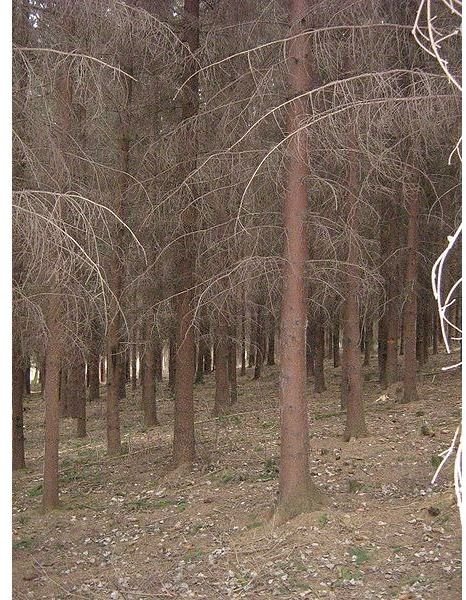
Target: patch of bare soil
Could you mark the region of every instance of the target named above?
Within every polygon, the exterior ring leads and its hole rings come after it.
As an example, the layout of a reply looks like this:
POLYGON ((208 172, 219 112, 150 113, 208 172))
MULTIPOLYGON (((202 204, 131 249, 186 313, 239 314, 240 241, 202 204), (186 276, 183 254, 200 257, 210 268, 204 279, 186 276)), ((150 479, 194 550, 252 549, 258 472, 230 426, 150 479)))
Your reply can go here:
POLYGON ((105 456, 105 408, 103 402, 88 404, 88 438, 75 440, 73 420, 65 420, 62 426, 61 475, 61 508, 45 516, 40 509, 44 405, 41 397, 34 395, 26 402, 27 469, 14 477, 13 520, 13 586, 15 599, 64 598, 136 600, 182 598, 217 600, 230 598, 337 599, 457 600, 461 597, 460 522, 454 494, 452 460, 447 463, 435 485, 429 485, 440 453, 449 446, 460 419, 460 373, 440 370, 452 357, 433 357, 419 378, 420 402, 403 406, 382 394, 374 367, 366 372, 365 397, 370 438, 343 443, 344 416, 339 411, 339 371, 327 366, 328 391, 317 396, 310 392, 311 446, 311 473, 330 500, 325 510, 301 516, 280 527, 268 519, 277 494, 279 441, 278 372, 268 366, 261 381, 240 377, 239 398, 232 415, 212 419, 213 379, 196 387, 197 444, 199 460, 191 474, 169 474, 173 402, 164 386, 159 392, 159 427, 144 431, 139 407, 139 392, 121 403, 126 455, 113 459, 105 456))

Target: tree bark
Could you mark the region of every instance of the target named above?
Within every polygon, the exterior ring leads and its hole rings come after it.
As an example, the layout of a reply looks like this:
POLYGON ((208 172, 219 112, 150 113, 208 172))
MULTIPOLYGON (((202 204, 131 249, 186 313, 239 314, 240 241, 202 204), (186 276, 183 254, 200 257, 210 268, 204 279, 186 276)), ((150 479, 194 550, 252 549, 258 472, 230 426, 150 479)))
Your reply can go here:
POLYGON ((99 354, 91 353, 88 358, 88 365, 89 397, 89 401, 99 400, 100 396, 99 369, 99 354))
POLYGON ((24 394, 29 396, 31 393, 31 374, 30 357, 26 357, 26 365, 24 369, 24 394))
POLYGON ((156 382, 163 382, 163 362, 162 358, 163 354, 163 346, 162 341, 157 334, 155 341, 154 340, 155 346, 155 366, 156 382))
POLYGON ((257 309, 255 331, 255 339, 256 357, 253 380, 257 380, 261 377, 265 354, 265 306, 263 305, 261 300, 257 309))
POLYGON ((215 398, 214 402, 213 415, 218 416, 227 413, 229 409, 230 400, 229 387, 228 364, 229 360, 228 335, 228 326, 222 314, 220 314, 217 329, 215 352, 215 398))
POLYGON ((232 337, 229 341, 229 356, 228 369, 230 389, 230 404, 235 404, 237 401, 237 345, 235 339, 232 337))
POLYGON ((338 368, 340 365, 340 329, 339 320, 337 316, 334 321, 332 326, 333 352, 333 364, 334 368, 338 368))
POLYGON ((305 350, 306 358, 306 377, 309 378, 314 375, 314 347, 313 332, 312 323, 310 319, 308 319, 306 330, 306 346, 305 350))
MULTIPOLYGON (((121 379, 123 376, 123 370, 120 339, 120 317, 119 309, 114 301, 111 302, 113 316, 110 321, 108 328, 107 343, 107 391, 106 422, 107 444, 107 451, 110 456, 114 456, 121 453, 120 412, 120 397, 121 379)), ((121 275, 118 268, 112 272, 114 280, 110 287, 113 293, 119 298, 121 294, 121 275)))
POLYGON ((356 131, 353 129, 350 133, 349 150, 350 148, 347 203, 348 213, 348 258, 346 263, 345 294, 343 321, 343 344, 345 351, 345 366, 346 402, 346 426, 343 436, 344 441, 348 441, 353 437, 359 438, 367 435, 362 394, 362 370, 359 341, 360 336, 358 295, 361 276, 358 269, 358 254, 355 237, 359 224, 359 198, 360 178, 359 171, 357 139, 356 131))
POLYGON ((246 302, 245 293, 244 291, 243 296, 242 311, 240 325, 241 331, 240 336, 241 334, 241 365, 240 376, 244 377, 246 374, 246 302))
MULTIPOLYGON (((181 293, 178 297, 177 316, 178 330, 175 386, 175 403, 174 426, 173 459, 176 466, 184 465, 190 468, 195 457, 194 414, 193 394, 195 349, 194 342, 194 313, 192 308, 195 258, 192 238, 188 236, 183 240, 179 255, 179 269, 181 284, 181 293)), ((198 77, 195 73, 197 66, 193 57, 186 60, 185 76, 191 76, 185 90, 187 94, 182 103, 182 117, 185 121, 197 114, 199 105, 198 77)), ((199 47, 199 0, 184 0, 184 41, 193 54, 199 47)), ((195 218, 194 209, 191 204, 182 212, 182 220, 185 231, 190 232, 195 228, 195 218)), ((196 169, 197 143, 195 134, 191 130, 187 154, 191 160, 189 170, 196 169)), ((191 190, 193 197, 195 190, 191 190)))
POLYGON ((45 440, 42 505, 46 511, 57 507, 59 502, 59 489, 58 485, 59 477, 58 461, 59 439, 60 395, 60 379, 62 348, 61 330, 62 326, 62 301, 56 293, 50 293, 46 316, 46 323, 48 332, 46 345, 45 366, 47 374, 44 393, 45 405, 45 440))
MULTIPOLYGON (((288 148, 289 158, 286 187, 283 210, 285 233, 283 280, 283 293, 280 320, 280 434, 281 442, 279 480, 279 495, 276 515, 279 520, 286 520, 302 512, 313 510, 320 506, 322 499, 321 493, 311 479, 309 468, 309 428, 306 397, 305 333, 306 327, 307 298, 305 280, 308 241, 306 232, 307 188, 308 170, 307 161, 309 141, 305 130, 290 137, 288 148)), ((310 62, 307 36, 297 36, 289 44, 289 80, 291 97, 301 94, 312 87, 307 68, 310 62)), ((306 0, 290 0, 290 35, 295 36, 304 30, 308 6, 306 0)), ((301 118, 308 110, 307 99, 300 97, 290 104, 287 130, 294 133, 301 124, 301 118)))
POLYGON ((74 407, 73 410, 73 415, 76 419, 76 434, 78 438, 82 438, 86 437, 86 399, 85 376, 85 364, 82 358, 78 358, 74 365, 73 363, 72 372, 73 400, 74 407))
POLYGON ((371 320, 368 320, 365 325, 365 332, 364 351, 364 355, 363 366, 369 366, 370 362, 373 340, 373 324, 371 320))
POLYGON ((268 341, 267 358, 267 366, 271 366, 275 365, 275 318, 271 315, 269 321, 268 341))
POLYGON ((18 339, 18 329, 17 324, 14 324, 12 339, 12 466, 14 471, 21 469, 25 467, 24 437, 23 421, 23 395, 24 385, 23 368, 20 345, 18 339))
POLYGON ((153 337, 153 322, 148 318, 145 325, 145 338, 144 365, 142 387, 142 403, 144 418, 144 423, 145 427, 151 427, 158 425, 156 399, 156 346, 153 337))
POLYGON ((169 342, 169 349, 168 372, 169 370, 168 385, 169 389, 173 392, 175 391, 176 361, 176 337, 170 335, 169 342))
POLYGON ((315 393, 321 393, 326 390, 324 370, 324 351, 325 353, 324 345, 325 331, 322 319, 322 315, 319 310, 313 322, 314 328, 314 389, 315 393))
POLYGON ((402 403, 415 402, 418 398, 416 382, 416 371, 417 367, 416 354, 416 331, 417 309, 418 245, 419 196, 419 189, 406 189, 405 194, 408 214, 406 271, 405 280, 405 299, 403 319, 404 335, 404 351, 403 362, 404 366, 403 383, 403 394, 402 403))

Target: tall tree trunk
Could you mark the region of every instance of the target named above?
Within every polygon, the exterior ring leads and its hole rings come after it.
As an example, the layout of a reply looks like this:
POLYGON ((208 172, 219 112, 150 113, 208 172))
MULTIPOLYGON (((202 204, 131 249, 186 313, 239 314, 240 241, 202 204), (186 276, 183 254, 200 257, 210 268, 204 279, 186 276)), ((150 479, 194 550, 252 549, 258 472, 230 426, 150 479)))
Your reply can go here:
POLYGON ((405 299, 403 319, 404 333, 404 347, 403 402, 405 403, 416 401, 418 397, 416 382, 416 371, 417 367, 416 354, 416 336, 417 300, 418 254, 418 231, 419 209, 419 189, 406 189, 405 194, 408 214, 406 271, 405 280, 405 299))
POLYGON ((168 386, 170 390, 174 393, 175 389, 176 362, 176 338, 172 334, 169 339, 168 374, 169 375, 168 380, 168 386))
POLYGON ((163 353, 163 346, 162 341, 157 334, 155 341, 154 340, 155 346, 155 364, 156 382, 162 382, 163 378, 163 363, 162 359, 163 353))
POLYGON ((48 332, 47 337, 45 366, 47 374, 44 393, 45 405, 45 444, 44 459, 43 492, 42 503, 44 510, 50 510, 59 505, 59 490, 58 483, 59 477, 58 460, 59 438, 60 400, 60 382, 61 360, 63 350, 62 337, 62 302, 58 294, 52 292, 49 296, 46 318, 46 323, 48 332))
POLYGON ((438 353, 438 319, 439 321, 438 313, 436 307, 434 307, 432 314, 432 354, 435 355, 438 353))
POLYGON ((135 341, 130 348, 130 360, 131 372, 130 376, 131 382, 131 389, 133 393, 136 391, 138 383, 137 376, 137 342, 135 341))
POLYGON ((261 377, 265 354, 265 307, 260 299, 256 315, 255 338, 256 355, 254 377, 255 381, 261 377))
POLYGON ((78 438, 82 438, 86 437, 86 399, 85 376, 85 364, 82 357, 78 357, 71 370, 72 376, 72 380, 71 384, 73 388, 73 416, 76 420, 76 434, 78 438))
POLYGON ((205 350, 204 343, 201 336, 200 336, 198 344, 197 357, 196 371, 195 378, 195 384, 204 384, 204 360, 205 350))
MULTIPOLYGON (((181 285, 181 293, 178 297, 177 313, 178 329, 176 366, 173 456, 174 464, 178 466, 185 465, 190 468, 195 456, 194 415, 193 393, 195 348, 194 343, 194 313, 192 308, 195 258, 193 248, 193 238, 188 236, 183 240, 179 255, 179 270, 181 285)), ((199 0, 184 0, 184 40, 192 54, 199 48, 199 0)), ((198 78, 195 74, 197 64, 192 57, 186 60, 186 68, 184 76, 192 76, 186 87, 187 96, 182 103, 182 118, 186 121, 197 114, 199 105, 199 87, 198 78)), ((193 206, 189 205, 182 213, 182 219, 185 232, 193 231, 195 227, 195 215, 193 206)), ((190 161, 189 170, 196 169, 197 143, 195 134, 191 130, 187 151, 190 161)), ((195 190, 191 190, 193 197, 195 190)))
POLYGON ((384 313, 378 322, 377 333, 378 354, 379 380, 380 384, 384 387, 386 387, 386 370, 387 348, 387 337, 386 314, 384 313))
POLYGON ((267 366, 271 366, 275 365, 275 319, 273 315, 271 315, 269 321, 268 341, 267 358, 267 366))
POLYGON ((340 365, 340 331, 339 318, 335 317, 332 327, 333 351, 333 362, 334 368, 338 368, 340 365))
POLYGON ((324 354, 325 350, 324 345, 325 331, 323 323, 321 311, 319 310, 313 322, 314 326, 314 389, 315 393, 321 393, 326 390, 324 370, 324 354))
POLYGON ((107 381, 107 366, 106 355, 101 355, 99 361, 99 383, 103 385, 106 385, 107 381))
MULTIPOLYGON (((17 294, 23 282, 23 265, 20 257, 22 249, 13 229, 12 242, 12 302, 13 306, 12 323, 12 460, 13 471, 25 467, 23 419, 23 397, 25 382, 23 368, 21 341, 21 325, 20 318, 16 313, 15 308, 17 300, 17 294)), ((19 67, 14 70, 16 91, 13 96, 12 115, 16 135, 20 140, 27 126, 25 115, 25 107, 28 95, 28 70, 25 63, 21 61, 19 67)), ((12 8, 13 25, 12 34, 14 44, 21 47, 28 46, 29 13, 30 9, 28 0, 21 0, 13 3, 12 8)), ((12 170, 12 182, 14 191, 19 191, 27 187, 26 176, 26 164, 23 145, 16 143, 13 135, 12 170)))
POLYGON ((13 470, 21 469, 25 467, 24 437, 23 422, 23 394, 24 386, 23 367, 18 333, 19 333, 17 324, 13 321, 14 323, 12 339, 12 432, 12 460, 13 470))
POLYGON ((29 396, 31 393, 31 374, 30 357, 26 357, 26 365, 24 369, 24 394, 29 396))
POLYGON ((309 378, 314 375, 314 349, 313 330, 312 323, 310 319, 308 319, 306 330, 306 345, 305 350, 306 372, 306 377, 309 378))
POLYGON ((158 425, 156 405, 156 352, 155 341, 153 338, 153 324, 152 319, 148 318, 145 325, 145 340, 144 365, 142 387, 142 403, 144 418, 144 423, 145 427, 151 427, 158 425))
POLYGON ((370 362, 372 346, 373 342, 373 325, 372 320, 369 319, 366 321, 365 328, 364 355, 363 366, 369 366, 370 362))
MULTIPOLYGON (((107 410, 106 414, 107 436, 107 451, 110 456, 114 456, 121 453, 120 412, 120 397, 121 379, 123 376, 123 370, 120 340, 120 315, 118 306, 112 300, 113 315, 108 326, 107 345, 108 349, 107 354, 107 410)), ((117 298, 120 297, 121 285, 119 269, 117 268, 116 273, 113 268, 112 277, 113 281, 110 287, 117 298)))
POLYGON ((219 322, 217 328, 215 351, 215 383, 216 383, 213 415, 218 416, 226 413, 229 409, 230 400, 229 387, 228 364, 229 360, 228 335, 228 326, 223 315, 219 313, 219 322))
MULTIPOLYGON (((120 222, 115 224, 113 233, 114 247, 109 258, 108 277, 108 284, 112 294, 109 304, 110 321, 108 326, 107 347, 108 360, 107 365, 107 451, 110 456, 121 454, 120 407, 120 398, 126 396, 125 384, 126 374, 126 362, 123 348, 121 304, 123 291, 125 234, 125 229, 120 222)), ((123 81, 125 97, 118 111, 119 120, 117 133, 118 155, 118 161, 121 169, 117 187, 114 194, 112 208, 117 216, 124 222, 127 216, 128 195, 130 166, 130 149, 133 133, 132 129, 131 118, 133 99, 133 86, 132 79, 128 78, 123 81)), ((133 69, 130 54, 123 54, 123 47, 121 53, 122 66, 126 72, 131 74, 133 69)))
POLYGON ((99 399, 100 395, 99 370, 99 356, 98 352, 91 352, 88 358, 88 374, 89 392, 88 390, 89 397, 89 401, 94 401, 99 399))
POLYGON ((246 297, 244 291, 243 296, 242 311, 240 323, 241 333, 240 332, 241 338, 241 366, 240 375, 245 377, 246 373, 246 297))
POLYGON ((237 345, 235 340, 232 336, 229 342, 229 356, 228 369, 230 388, 230 404, 235 404, 237 401, 237 355, 236 357, 237 349, 237 345))
MULTIPOLYGON (((306 397, 305 331, 306 327, 307 298, 305 282, 308 241, 306 233, 307 188, 308 172, 307 160, 308 154, 308 135, 305 131, 291 136, 288 147, 289 159, 283 211, 285 231, 285 242, 283 276, 283 292, 280 323, 280 437, 281 441, 279 479, 279 495, 276 513, 279 520, 285 520, 303 512, 316 509, 322 501, 321 493, 311 479, 309 468, 309 428, 306 397)), ((311 81, 308 73, 309 49, 307 36, 299 35, 289 42, 289 81, 291 98, 311 89, 311 81)), ((290 35, 295 36, 305 29, 308 4, 305 0, 290 0, 290 35)), ((287 128, 290 133, 296 131, 301 124, 301 119, 308 109, 307 98, 300 97, 290 103, 287 128)))
POLYGON ((362 437, 367 435, 362 394, 362 370, 359 341, 360 337, 358 295, 361 276, 357 266, 358 262, 358 254, 356 236, 359 224, 359 192, 360 184, 359 165, 357 157, 357 135, 355 129, 351 132, 349 166, 347 203, 348 213, 348 257, 346 265, 345 298, 343 320, 343 344, 346 349, 345 356, 346 403, 346 427, 342 438, 347 442, 353 437, 362 437))

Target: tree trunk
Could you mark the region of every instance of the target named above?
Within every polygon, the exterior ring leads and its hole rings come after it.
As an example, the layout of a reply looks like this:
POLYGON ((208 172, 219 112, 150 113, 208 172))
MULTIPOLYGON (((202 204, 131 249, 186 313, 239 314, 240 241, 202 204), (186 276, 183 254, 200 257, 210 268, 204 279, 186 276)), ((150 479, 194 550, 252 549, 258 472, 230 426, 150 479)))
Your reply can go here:
POLYGON ((314 322, 314 389, 315 393, 321 393, 326 390, 324 370, 324 351, 325 353, 324 343, 325 329, 322 320, 322 315, 319 310, 314 322))
POLYGON ((435 355, 438 353, 438 319, 439 321, 438 313, 436 307, 434 307, 432 315, 432 354, 435 355))
POLYGON ((27 363, 25 368, 24 369, 24 394, 29 396, 31 393, 31 374, 30 357, 27 357, 26 362, 27 363))
MULTIPOLYGON (((195 356, 193 319, 194 313, 192 308, 195 258, 192 238, 188 236, 182 240, 179 255, 178 271, 181 283, 181 293, 178 297, 177 316, 178 330, 175 387, 175 403, 173 457, 176 466, 185 465, 190 468, 195 455, 193 387, 194 381, 194 360, 195 356)), ((198 78, 195 74, 197 67, 195 60, 191 57, 186 59, 184 77, 192 76, 185 88, 186 97, 182 100, 182 119, 187 121, 197 114, 199 105, 199 87, 198 78)), ((184 40, 192 54, 199 48, 199 0, 184 0, 184 40)), ((196 169, 197 143, 194 131, 190 131, 186 153, 191 162, 188 166, 190 171, 196 169)), ((193 205, 188 205, 183 212, 181 218, 185 231, 190 232, 195 229, 195 215, 193 205)), ((193 188, 190 194, 195 195, 193 188)))
POLYGON ((138 383, 137 378, 137 342, 131 345, 130 351, 131 371, 131 389, 133 393, 136 391, 138 383))
MULTIPOLYGON (((309 468, 309 428, 306 397, 306 367, 305 360, 306 302, 307 298, 305 282, 308 241, 306 233, 306 224, 308 167, 301 157, 307 161, 309 140, 305 131, 291 136, 288 143, 288 169, 283 211, 285 231, 285 242, 283 276, 283 292, 280 325, 280 433, 281 441, 279 479, 279 495, 276 513, 278 520, 286 520, 300 513, 316 509, 321 504, 322 495, 311 479, 309 468)), ((289 93, 292 97, 310 89, 311 83, 308 73, 309 57, 307 36, 297 36, 289 42, 289 93)), ((290 35, 295 36, 304 30, 308 8, 307 0, 290 0, 290 35)), ((299 97, 289 105, 288 132, 296 131, 301 124, 301 118, 308 110, 307 98, 299 97)))
POLYGON ((69 378, 69 367, 63 366, 60 371, 60 386, 59 390, 60 398, 60 416, 63 418, 69 418, 73 417, 72 411, 71 390, 69 378))
POLYGON ((268 341, 267 360, 267 366, 271 366, 275 365, 275 318, 272 316, 270 316, 269 323, 268 341))
POLYGON ((80 358, 73 364, 72 371, 73 400, 73 417, 76 418, 76 434, 78 438, 82 438, 86 437, 86 398, 85 375, 85 364, 82 358, 80 358))
POLYGON ((343 436, 345 441, 349 441, 353 437, 359 438, 367 435, 364 413, 364 408, 362 396, 362 377, 359 347, 359 335, 358 318, 359 310, 357 298, 358 274, 353 265, 356 256, 348 259, 347 294, 344 307, 343 324, 343 341, 345 361, 345 369, 346 399, 345 403, 347 417, 346 422, 346 428, 343 436))
POLYGON ((88 367, 89 397, 89 401, 99 400, 100 394, 99 371, 99 356, 98 352, 91 352, 88 358, 88 367))
POLYGON ((246 376, 246 307, 245 292, 243 298, 243 307, 242 311, 240 324, 241 332, 240 331, 241 339, 241 365, 240 376, 246 376))
MULTIPOLYGON (((107 344, 108 348, 107 357, 107 411, 106 415, 107 435, 107 451, 110 456, 114 456, 121 453, 120 412, 120 399, 121 379, 123 376, 123 369, 121 353, 120 336, 120 315, 115 302, 112 302, 113 312, 113 317, 110 321, 108 328, 107 344)), ((115 293, 121 289, 120 283, 115 283, 110 287, 117 298, 120 294, 115 293)), ((114 275, 119 281, 119 273, 114 275)))
POLYGON ((416 356, 416 336, 417 302, 418 236, 419 202, 419 190, 408 189, 405 193, 408 215, 407 242, 407 253, 405 283, 405 299, 403 319, 404 335, 404 348, 403 403, 416 401, 418 397, 416 382, 416 371, 417 367, 416 356))
POLYGON ((373 341, 373 324, 371 320, 368 320, 365 325, 365 332, 364 353, 364 357, 363 366, 369 366, 370 364, 371 353, 373 341))
POLYGON ((305 349, 306 371, 306 377, 309 378, 314 375, 314 349, 313 330, 310 318, 307 323, 306 330, 306 345, 305 349))
POLYGON ((119 400, 126 399, 126 385, 128 373, 128 369, 127 350, 123 350, 121 356, 121 376, 119 382, 119 400))
POLYGON ((230 404, 235 404, 237 401, 237 355, 236 357, 237 350, 237 346, 236 341, 232 338, 229 342, 229 356, 228 369, 230 388, 230 404))
POLYGON ((145 427, 151 427, 158 425, 156 405, 156 351, 155 342, 153 338, 152 321, 148 318, 145 327, 145 348, 143 360, 144 364, 142 387, 142 403, 144 418, 144 423, 145 427))
POLYGON ((106 386, 107 380, 106 355, 100 357, 99 362, 99 383, 106 386))
POLYGON ((169 389, 173 392, 175 391, 176 367, 176 338, 170 335, 169 344, 169 351, 168 372, 169 370, 168 385, 169 389))
POLYGON ((378 321, 377 337, 378 351, 379 382, 383 387, 386 387, 386 369, 387 347, 387 338, 386 317, 385 313, 378 321))
POLYGON ((257 309, 256 317, 255 336, 256 358, 255 362, 254 379, 255 381, 261 377, 265 354, 265 307, 260 300, 260 303, 257 309))
POLYGON ((346 409, 346 427, 342 438, 347 442, 353 437, 359 438, 367 435, 362 394, 362 370, 359 340, 360 336, 358 296, 361 275, 358 269, 358 253, 356 237, 358 231, 359 221, 359 198, 360 180, 358 159, 357 135, 355 128, 350 132, 349 149, 349 164, 347 201, 348 217, 348 258, 346 264, 345 298, 343 320, 343 344, 345 351, 346 409))
POLYGON ((23 418, 23 395, 24 385, 23 368, 20 345, 18 341, 18 329, 16 323, 13 328, 12 343, 12 439, 12 465, 14 471, 25 467, 24 437, 23 418))
POLYGON ((44 393, 45 407, 45 441, 43 487, 42 503, 44 510, 49 510, 58 506, 59 498, 58 480, 59 476, 58 461, 59 439, 60 397, 60 379, 62 348, 61 330, 62 302, 57 293, 50 293, 48 303, 46 321, 48 333, 47 337, 45 366, 47 374, 44 393))
POLYGON ((200 336, 198 344, 197 359, 196 371, 195 378, 195 384, 204 384, 204 364, 205 346, 201 336, 200 336))
POLYGON ((332 328, 333 350, 333 362, 334 368, 338 368, 340 365, 340 330, 339 319, 335 318, 332 328))
POLYGON ((228 335, 228 326, 222 314, 220 314, 217 329, 215 352, 215 383, 216 383, 213 415, 218 416, 227 413, 229 409, 230 400, 229 387, 228 364, 229 360, 228 335))
POLYGON ((155 344, 155 366, 156 382, 163 382, 163 363, 162 359, 163 353, 163 347, 162 340, 157 335, 154 342, 155 344))

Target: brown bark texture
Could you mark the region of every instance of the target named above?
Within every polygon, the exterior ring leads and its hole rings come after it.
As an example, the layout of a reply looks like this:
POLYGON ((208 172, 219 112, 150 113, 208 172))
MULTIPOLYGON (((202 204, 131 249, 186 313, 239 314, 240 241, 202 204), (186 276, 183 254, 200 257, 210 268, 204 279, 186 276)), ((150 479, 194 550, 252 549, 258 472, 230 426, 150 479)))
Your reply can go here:
POLYGON ((152 322, 149 318, 145 325, 145 338, 146 342, 143 360, 144 360, 144 365, 142 387, 142 403, 144 418, 144 423, 145 427, 152 427, 158 424, 157 418, 156 401, 156 347, 152 329, 152 322))
POLYGON ((404 368, 403 379, 403 402, 406 403, 418 400, 416 380, 417 363, 416 358, 416 336, 417 300, 418 254, 418 227, 420 203, 419 192, 416 185, 406 189, 405 195, 408 215, 407 237, 406 241, 407 251, 405 285, 405 299, 403 319, 404 350, 403 363, 404 368))
POLYGON ((63 350, 62 336, 62 317, 63 311, 62 302, 57 293, 50 293, 48 301, 48 306, 46 310, 46 318, 47 334, 45 366, 47 374, 44 393, 45 407, 45 439, 44 462, 43 489, 42 505, 45 511, 58 507, 59 499, 59 470, 58 466, 60 403, 60 382, 61 358, 63 350))
POLYGON ((88 388, 89 401, 94 401, 99 399, 100 395, 99 368, 99 356, 98 352, 92 352, 88 357, 88 374, 89 390, 88 388))
POLYGON ((332 328, 332 335, 333 357, 333 362, 334 368, 340 367, 340 329, 339 318, 335 316, 332 328))
POLYGON ((322 318, 322 314, 319 310, 313 321, 314 337, 314 389, 315 393, 321 393, 326 390, 324 370, 324 354, 325 350, 324 346, 325 334, 325 330, 322 318))
MULTIPOLYGON (((195 457, 194 414, 193 396, 195 347, 194 342, 194 313, 192 308, 195 258, 193 237, 188 236, 182 240, 179 254, 178 271, 180 275, 180 293, 177 299, 177 318, 178 328, 175 384, 175 401, 173 455, 173 461, 176 466, 186 465, 189 469, 195 457)), ((184 77, 192 76, 187 85, 182 103, 182 120, 191 119, 198 111, 199 102, 198 77, 194 75, 197 65, 190 57, 186 62, 184 77)), ((199 0, 184 0, 184 41, 194 54, 199 46, 199 0)), ((191 204, 182 212, 182 220, 185 231, 190 232, 195 228, 195 217, 194 208, 191 204)), ((197 141, 193 131, 191 132, 189 146, 186 151, 191 160, 188 166, 189 171, 196 169, 197 141)))
POLYGON ((267 366, 271 366, 275 365, 275 318, 272 316, 270 316, 269 321, 268 339, 267 358, 267 366))
POLYGON ((362 394, 363 379, 360 352, 360 336, 358 294, 361 274, 358 268, 358 253, 355 236, 357 232, 359 216, 358 198, 360 182, 357 152, 356 131, 351 131, 350 147, 347 202, 348 216, 348 256, 346 264, 345 298, 343 316, 343 343, 345 360, 344 375, 344 381, 346 397, 346 426, 343 436, 344 440, 348 441, 353 437, 362 437, 367 435, 362 394))
POLYGON ((19 331, 18 325, 13 322, 12 349, 12 466, 14 471, 25 467, 24 437, 23 420, 23 394, 24 388, 23 367, 20 344, 18 339, 19 331))
POLYGON ((237 401, 238 392, 237 394, 237 345, 235 340, 232 337, 229 341, 229 355, 228 370, 230 389, 230 404, 235 404, 237 401))
MULTIPOLYGON (((281 444, 279 474, 279 496, 275 516, 284 521, 302 512, 313 510, 321 505, 322 496, 311 479, 309 468, 309 428, 306 397, 305 332, 307 315, 305 277, 308 243, 305 225, 306 221, 308 168, 306 163, 309 143, 306 131, 291 135, 288 146, 288 169, 283 210, 285 233, 283 280, 283 293, 280 320, 280 434, 281 444)), ((306 67, 310 65, 308 39, 304 36, 297 36, 290 42, 288 59, 290 92, 292 97, 311 89, 311 79, 306 67)), ((303 30, 309 4, 304 0, 290 0, 290 34, 294 36, 303 30)), ((287 125, 288 132, 294 132, 300 127, 302 115, 308 111, 307 98, 299 98, 290 104, 287 125)))
POLYGON ((215 395, 213 411, 213 415, 218 416, 228 412, 230 403, 229 380, 228 369, 229 357, 228 326, 222 314, 220 314, 217 329, 215 352, 215 395))
POLYGON ((260 299, 258 308, 257 306, 255 329, 254 327, 255 335, 255 355, 256 355, 254 371, 254 377, 255 381, 261 377, 265 354, 265 340, 266 342, 265 333, 265 307, 260 299))

